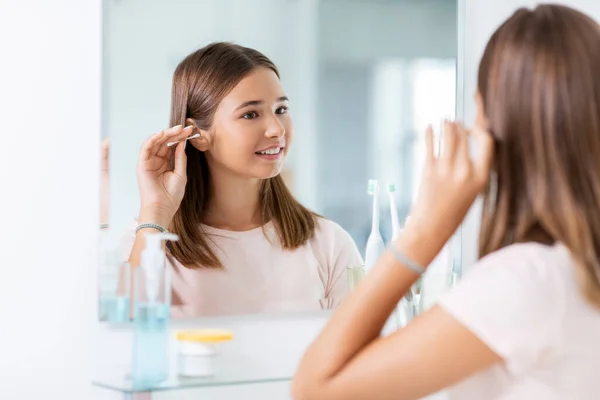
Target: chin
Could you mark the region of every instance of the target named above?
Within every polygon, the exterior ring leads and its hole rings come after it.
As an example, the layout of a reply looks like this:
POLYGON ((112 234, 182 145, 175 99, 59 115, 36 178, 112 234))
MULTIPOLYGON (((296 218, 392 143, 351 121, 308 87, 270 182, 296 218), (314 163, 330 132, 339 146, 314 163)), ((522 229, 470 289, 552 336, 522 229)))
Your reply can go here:
POLYGON ((260 179, 268 179, 273 178, 281 174, 281 168, 280 168, 276 170, 274 170, 269 173, 262 174, 262 176, 260 176, 260 179))
POLYGON ((263 167, 263 168, 250 169, 245 173, 255 179, 267 179, 272 178, 277 176, 281 173, 282 167, 283 166, 278 166, 280 167, 276 167, 270 168, 268 169, 263 167))

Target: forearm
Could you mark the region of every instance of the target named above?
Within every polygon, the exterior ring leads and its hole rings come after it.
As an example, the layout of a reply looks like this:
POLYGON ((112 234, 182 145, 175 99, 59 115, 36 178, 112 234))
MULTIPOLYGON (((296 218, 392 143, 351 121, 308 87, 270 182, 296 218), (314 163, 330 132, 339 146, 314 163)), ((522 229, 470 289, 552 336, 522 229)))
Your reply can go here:
MULTIPOLYGON (((351 295, 342 303, 318 338, 309 349, 302 361, 297 374, 298 385, 309 385, 318 382, 326 382, 342 370, 359 352, 379 335, 386 321, 400 300, 419 277, 416 273, 402 266, 391 253, 386 252, 351 295)), ((425 232, 405 232, 395 243, 396 248, 411 259, 421 265, 428 265, 443 246, 445 240, 441 237, 437 240, 425 232)))

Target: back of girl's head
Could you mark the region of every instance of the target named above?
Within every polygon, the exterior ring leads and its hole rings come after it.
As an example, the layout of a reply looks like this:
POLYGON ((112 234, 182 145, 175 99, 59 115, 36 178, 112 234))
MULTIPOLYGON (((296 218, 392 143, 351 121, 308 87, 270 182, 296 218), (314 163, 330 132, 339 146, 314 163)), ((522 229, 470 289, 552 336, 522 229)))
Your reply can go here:
MULTIPOLYGON (((279 77, 278 69, 268 58, 257 50, 225 42, 217 42, 204 47, 187 56, 177 67, 173 75, 170 126, 186 125, 186 120, 192 119, 200 130, 210 130, 219 104, 236 85, 257 68, 266 68, 271 70, 279 77)), ((184 198, 169 229, 180 236, 179 242, 168 242, 169 252, 184 265, 192 268, 197 267, 217 268, 223 266, 209 245, 209 241, 199 228, 210 197, 210 177, 208 164, 205 154, 192 146, 187 146, 187 181, 184 198)), ((281 176, 277 175, 262 182, 260 195, 263 221, 273 220, 283 249, 293 249, 303 244, 312 237, 316 227, 315 215, 296 201, 286 186, 281 176)))
POLYGON ((585 293, 592 302, 600 306, 600 78, 600 26, 589 17, 573 9, 557 5, 541 5, 533 10, 520 9, 501 25, 488 42, 479 68, 478 87, 489 129, 495 140, 495 170, 485 199, 480 237, 480 257, 512 243, 534 241, 546 243, 562 242, 569 248, 576 262, 585 293))

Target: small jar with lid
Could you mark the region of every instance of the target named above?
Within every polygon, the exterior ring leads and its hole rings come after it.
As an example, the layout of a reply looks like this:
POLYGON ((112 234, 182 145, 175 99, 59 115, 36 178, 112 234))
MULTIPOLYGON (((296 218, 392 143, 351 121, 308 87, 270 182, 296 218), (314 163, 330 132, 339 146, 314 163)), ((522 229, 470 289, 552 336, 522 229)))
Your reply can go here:
POLYGON ((198 330, 189 330, 181 331, 176 334, 177 344, 177 355, 178 375, 185 377, 207 377, 215 375, 218 371, 215 365, 215 361, 219 354, 218 344, 233 340, 233 333, 225 330, 202 329, 198 330))

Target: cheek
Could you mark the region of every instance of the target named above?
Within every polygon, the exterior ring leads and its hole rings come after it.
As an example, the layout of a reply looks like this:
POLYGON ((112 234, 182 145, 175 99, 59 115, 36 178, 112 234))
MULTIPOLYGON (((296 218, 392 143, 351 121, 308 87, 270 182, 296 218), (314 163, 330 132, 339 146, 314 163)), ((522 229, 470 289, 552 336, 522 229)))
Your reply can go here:
POLYGON ((235 122, 222 126, 216 132, 214 145, 215 157, 229 164, 239 162, 252 156, 256 146, 256 136, 242 120, 241 123, 235 122))

